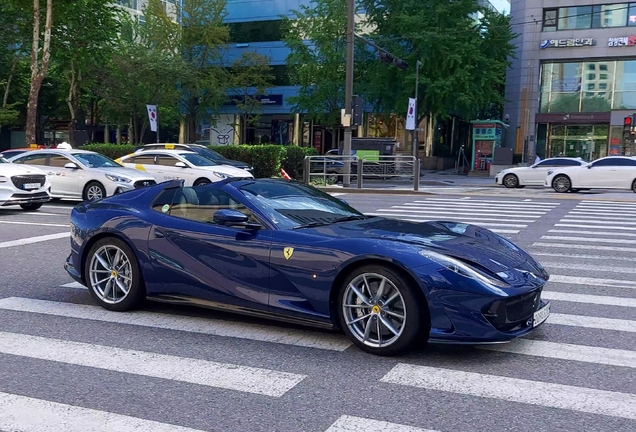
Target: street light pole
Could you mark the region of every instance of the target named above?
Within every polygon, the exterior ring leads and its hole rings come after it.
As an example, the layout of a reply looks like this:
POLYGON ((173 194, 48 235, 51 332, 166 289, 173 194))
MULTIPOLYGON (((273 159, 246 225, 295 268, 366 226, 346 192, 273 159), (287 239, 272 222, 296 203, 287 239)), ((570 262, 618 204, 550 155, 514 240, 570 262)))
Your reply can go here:
POLYGON ((412 150, 414 158, 413 177, 414 175, 414 189, 416 192, 419 188, 420 165, 419 154, 419 147, 418 130, 419 126, 418 101, 419 79, 419 69, 422 65, 421 61, 418 60, 416 64, 416 75, 415 98, 415 106, 414 113, 415 127, 413 133, 413 148, 412 150))
MULTIPOLYGON (((345 94, 345 115, 351 122, 352 118, 352 106, 351 108, 353 94, 354 50, 355 0, 347 0, 347 23, 346 46, 346 71, 345 94)), ((348 158, 351 154, 352 129, 350 124, 345 126, 343 155, 346 156, 345 161, 343 181, 343 187, 350 187, 350 182, 351 162, 348 158)), ((362 173, 358 173, 360 176, 362 173)))

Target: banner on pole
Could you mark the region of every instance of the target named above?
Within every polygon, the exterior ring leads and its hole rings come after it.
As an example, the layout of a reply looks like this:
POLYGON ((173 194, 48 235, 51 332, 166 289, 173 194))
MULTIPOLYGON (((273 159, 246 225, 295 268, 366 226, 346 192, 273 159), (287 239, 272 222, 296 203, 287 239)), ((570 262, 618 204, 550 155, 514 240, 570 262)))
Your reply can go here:
POLYGON ((156 132, 157 130, 157 110, 156 105, 147 105, 148 114, 150 126, 151 131, 156 132))
POLYGON ((416 99, 412 98, 409 98, 409 101, 407 114, 406 121, 406 125, 405 129, 408 130, 415 130, 416 127, 415 122, 415 109, 416 99))

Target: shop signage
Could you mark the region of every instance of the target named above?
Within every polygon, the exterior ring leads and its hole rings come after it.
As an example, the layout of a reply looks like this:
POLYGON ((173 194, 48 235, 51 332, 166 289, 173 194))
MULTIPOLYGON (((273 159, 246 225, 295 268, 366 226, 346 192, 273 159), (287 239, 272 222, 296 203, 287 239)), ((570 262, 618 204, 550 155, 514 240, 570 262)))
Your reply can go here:
POLYGON ((540 49, 555 48, 579 47, 590 46, 595 46, 597 41, 593 38, 571 38, 567 39, 550 39, 541 41, 540 49))
POLYGON ((473 138, 476 140, 495 140, 501 133, 500 129, 498 128, 496 124, 474 124, 473 127, 473 138))
POLYGON ((609 38, 608 41, 608 47, 612 47, 633 46, 636 45, 636 36, 624 36, 622 37, 617 37, 609 38))
POLYGON ((234 95, 230 96, 230 100, 226 101, 223 105, 236 105, 240 103, 246 103, 248 100, 248 98, 254 101, 259 101, 263 105, 283 105, 283 95, 279 94, 275 94, 271 95, 258 95, 254 96, 238 95, 234 95))
POLYGON ((571 123, 605 123, 610 123, 611 115, 608 111, 607 113, 566 113, 562 114, 554 113, 537 113, 535 116, 535 121, 539 123, 562 123, 566 124, 571 123))

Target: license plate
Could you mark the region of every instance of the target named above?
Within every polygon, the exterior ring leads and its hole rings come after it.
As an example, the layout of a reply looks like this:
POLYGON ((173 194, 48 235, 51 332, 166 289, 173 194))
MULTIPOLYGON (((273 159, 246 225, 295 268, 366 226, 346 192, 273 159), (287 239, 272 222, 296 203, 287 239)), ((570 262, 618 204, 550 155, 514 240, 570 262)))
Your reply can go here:
POLYGON ((535 327, 546 321, 550 314, 550 303, 547 303, 545 306, 534 313, 533 322, 533 327, 535 327))
POLYGON ((23 188, 26 189, 37 189, 41 187, 40 183, 26 183, 28 184, 24 184, 23 188))

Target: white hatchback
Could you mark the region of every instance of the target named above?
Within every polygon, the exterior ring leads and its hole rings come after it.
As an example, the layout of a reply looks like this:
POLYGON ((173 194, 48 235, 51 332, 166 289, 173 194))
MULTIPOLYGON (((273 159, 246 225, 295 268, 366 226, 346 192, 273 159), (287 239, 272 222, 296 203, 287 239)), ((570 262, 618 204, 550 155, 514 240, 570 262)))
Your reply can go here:
POLYGON ((127 167, 146 172, 153 177, 158 183, 175 179, 183 179, 186 186, 199 186, 205 184, 217 182, 227 178, 248 179, 254 178, 252 174, 245 170, 227 165, 218 164, 192 151, 180 150, 146 150, 146 151, 130 154, 116 160, 127 167))
POLYGON ((19 205, 23 209, 29 211, 37 210, 44 203, 51 199, 50 193, 51 185, 45 172, 34 167, 26 167, 13 164, 0 156, 0 206, 14 206, 19 205))
POLYGON ((51 193, 51 198, 94 200, 139 188, 156 184, 154 178, 145 173, 124 167, 107 157, 95 152, 76 149, 65 150, 47 149, 42 149, 22 153, 10 159, 13 164, 20 164, 38 168, 44 171, 48 176, 52 186, 51 193))
POLYGON ((527 167, 519 167, 509 168, 501 171, 496 175, 495 180, 496 184, 503 185, 509 188, 516 188, 528 186, 543 186, 549 170, 557 168, 573 166, 581 166, 587 164, 584 160, 580 158, 558 157, 546 159, 527 167))

